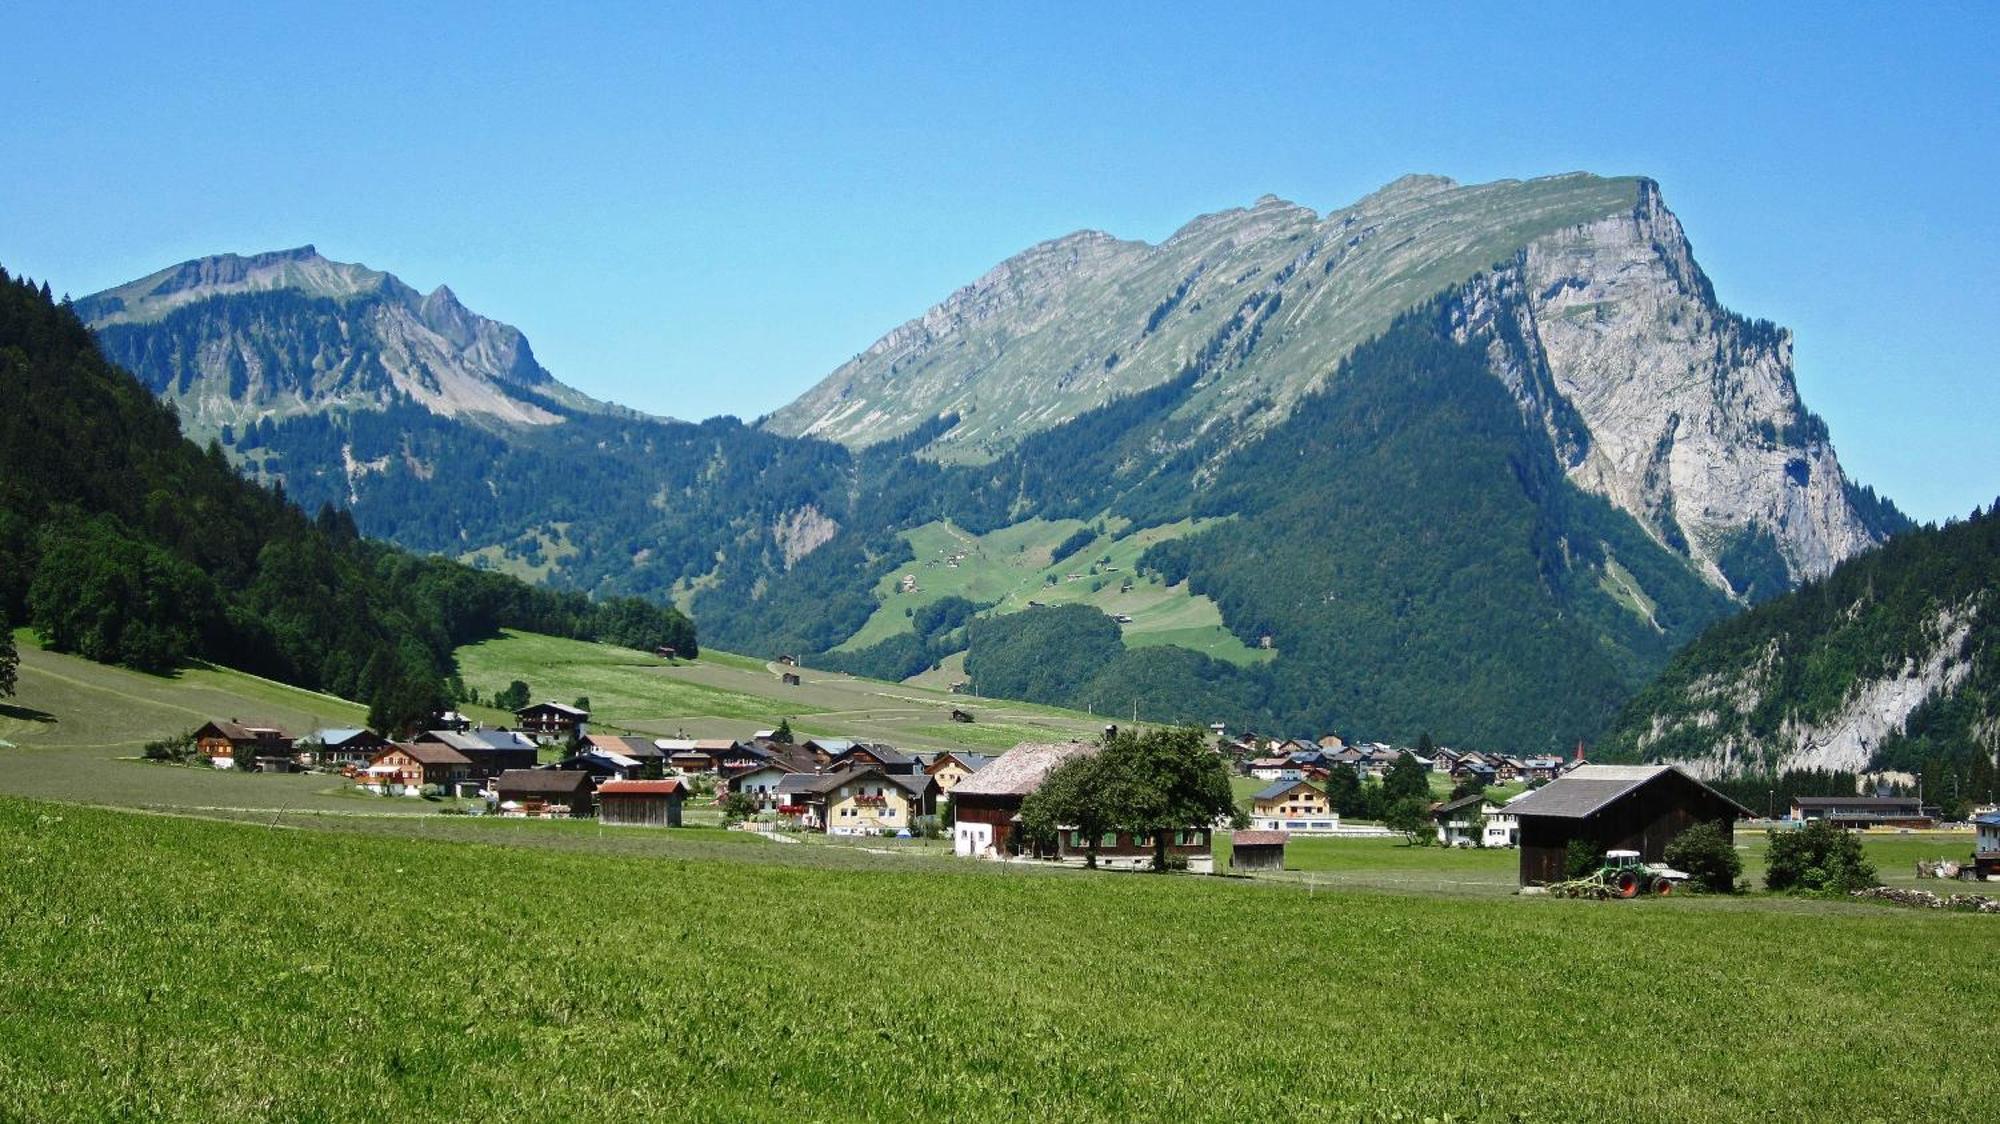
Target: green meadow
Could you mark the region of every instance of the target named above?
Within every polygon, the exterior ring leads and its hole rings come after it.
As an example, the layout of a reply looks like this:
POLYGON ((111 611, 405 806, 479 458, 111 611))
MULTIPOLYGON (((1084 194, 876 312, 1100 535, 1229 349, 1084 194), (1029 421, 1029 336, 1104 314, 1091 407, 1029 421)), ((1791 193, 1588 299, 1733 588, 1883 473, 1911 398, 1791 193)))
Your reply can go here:
POLYGON ((722 834, 428 819, 444 834, 414 839, 389 820, 324 821, 332 830, 153 816, 1 798, 0 1104, 19 1119, 693 1119, 1436 1120, 1985 1119, 2000 1079, 1976 1043, 2000 996, 1990 960, 1995 920, 1838 903, 1755 911, 1708 898, 1612 903, 1374 892, 1217 879, 1017 869, 722 834))

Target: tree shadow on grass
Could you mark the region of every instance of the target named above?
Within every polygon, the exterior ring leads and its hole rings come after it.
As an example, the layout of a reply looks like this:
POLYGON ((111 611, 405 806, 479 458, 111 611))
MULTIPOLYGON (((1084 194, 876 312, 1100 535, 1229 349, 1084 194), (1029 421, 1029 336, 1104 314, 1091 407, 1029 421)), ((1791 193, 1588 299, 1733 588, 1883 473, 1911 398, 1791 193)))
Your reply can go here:
POLYGON ((52 713, 17 705, 0 703, 0 717, 48 724, 56 722, 56 716, 52 713))

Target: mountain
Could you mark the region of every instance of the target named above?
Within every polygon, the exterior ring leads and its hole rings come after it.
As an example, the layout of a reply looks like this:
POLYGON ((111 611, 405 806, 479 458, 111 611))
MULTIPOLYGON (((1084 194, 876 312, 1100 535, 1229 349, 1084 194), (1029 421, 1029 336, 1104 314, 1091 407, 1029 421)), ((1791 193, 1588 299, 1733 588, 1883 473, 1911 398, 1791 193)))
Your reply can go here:
POLYGON ((1510 367, 1493 371, 1558 444, 1570 478, 1635 517, 1655 540, 1687 555, 1716 587, 1750 598, 1824 572, 1900 524, 1848 487, 1821 421, 1802 406, 1793 379, 1790 333, 1723 310, 1654 182, 1577 174, 1465 187, 1439 177, 1408 177, 1327 216, 1267 196, 1252 207, 1198 218, 1156 247, 1082 231, 1016 256, 882 339, 764 423, 775 432, 819 435, 862 447, 946 413, 957 418, 925 451, 944 460, 982 461, 1105 400, 1165 384, 1200 361, 1206 374, 1176 412, 1194 432, 1225 424, 1250 437, 1279 424, 1363 342, 1387 329, 1395 317, 1447 288, 1485 278, 1462 312, 1469 322, 1492 316, 1494 291, 1518 291, 1506 308, 1523 343, 1510 367))
MULTIPOLYGON (((331 302, 379 274, 307 261, 265 268, 275 290, 218 291, 149 320, 102 321, 167 394, 203 383, 260 415, 221 434, 239 465, 305 503, 345 506, 363 532, 576 590, 674 599, 721 646, 889 678, 968 679, 978 692, 1173 719, 1530 749, 1594 738, 1672 653, 1711 623, 1823 573, 1907 525, 1892 505, 1845 479, 1825 429, 1794 388, 1788 333, 1723 309, 1652 181, 1573 175, 1468 187, 1412 176, 1327 217, 1274 199, 1196 220, 1156 247, 1084 232, 1035 247, 894 332, 786 409, 752 427, 727 417, 695 425, 547 401, 544 425, 493 421, 398 391, 282 414, 228 366, 230 355, 270 354, 268 383, 288 386, 366 367, 330 332, 308 338, 259 302, 331 302), (1089 675, 1037 665, 1055 649, 1096 652, 1089 675)), ((117 289, 79 305, 111 318, 140 300, 117 289)))
MULTIPOLYGON (((1710 628, 1625 707, 1600 749, 1616 758, 1679 761, 1708 776, 1800 770, 1939 772, 1928 765, 1936 758, 1969 771, 1982 756, 1988 766, 2000 744, 2000 507, 1946 525, 1908 530, 1881 548, 1844 562, 1830 574, 1710 628)), ((1928 796, 1943 798, 1934 784, 1928 796)))
POLYGON ((213 442, 205 450, 183 437, 174 409, 104 357, 80 319, 39 289, 0 270, 0 390, 14 406, 0 417, 0 624, 27 623, 54 649, 164 674, 191 660, 207 659, 288 683, 370 701, 376 721, 398 727, 449 701, 455 647, 514 627, 694 651, 693 625, 679 612, 633 599, 594 602, 360 538, 350 517, 329 507, 310 519, 282 495, 243 479, 213 442))
POLYGON ((107 355, 178 407, 187 423, 199 432, 316 412, 377 409, 405 400, 441 416, 522 426, 552 425, 567 411, 603 410, 603 405, 558 382, 538 362, 518 329, 469 312, 444 285, 424 295, 385 272, 328 260, 307 247, 248 256, 230 254, 189 261, 76 302, 75 311, 96 331, 107 355))

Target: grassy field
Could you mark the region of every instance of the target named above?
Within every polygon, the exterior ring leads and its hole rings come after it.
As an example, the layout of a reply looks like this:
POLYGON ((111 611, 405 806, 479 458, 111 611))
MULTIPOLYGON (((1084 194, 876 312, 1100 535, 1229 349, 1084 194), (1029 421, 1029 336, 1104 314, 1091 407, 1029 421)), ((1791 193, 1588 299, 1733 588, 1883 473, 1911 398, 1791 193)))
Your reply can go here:
POLYGON ((1191 594, 1185 585, 1170 587, 1136 573, 1137 558, 1154 543, 1187 535, 1213 522, 1188 520, 1124 534, 1119 520, 1109 521, 1098 540, 1057 564, 1050 562, 1053 549, 1086 524, 1082 520, 1029 520, 979 536, 945 523, 930 523, 902 534, 914 550, 915 560, 880 579, 875 590, 880 606, 859 631, 837 647, 841 650, 860 650, 911 628, 907 612, 947 596, 961 596, 1004 613, 1026 609, 1030 600, 1047 604, 1088 603, 1111 615, 1132 617, 1121 629, 1129 647, 1175 644, 1240 664, 1267 661, 1273 653, 1249 648, 1223 626, 1218 607, 1208 597, 1191 594), (917 578, 916 592, 901 592, 900 581, 905 575, 917 578), (1131 591, 1121 589, 1128 577, 1133 583, 1131 591))
POLYGON ((2000 1078, 1974 1044, 2000 997, 1992 919, 1832 903, 1757 913, 1698 897, 1624 904, 1352 892, 1230 880, 1030 871, 681 832, 427 821, 449 837, 402 839, 381 819, 305 831, 0 800, 0 1006, 0 1104, 15 1119, 318 1119, 1520 1119, 1654 1121, 1810 1115, 1842 1119, 1986 1119, 2000 1078), (546 827, 577 848, 500 845, 546 827), (651 850, 605 853, 588 845, 607 837, 651 850))

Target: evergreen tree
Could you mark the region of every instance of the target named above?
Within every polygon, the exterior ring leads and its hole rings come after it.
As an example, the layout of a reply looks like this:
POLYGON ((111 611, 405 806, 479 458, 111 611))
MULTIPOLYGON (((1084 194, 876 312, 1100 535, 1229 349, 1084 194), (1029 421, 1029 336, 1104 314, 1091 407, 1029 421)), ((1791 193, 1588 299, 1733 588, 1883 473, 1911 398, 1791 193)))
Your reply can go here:
POLYGON ((1383 795, 1385 800, 1392 805, 1405 800, 1429 801, 1430 793, 1429 770, 1410 753, 1404 752, 1399 755, 1386 771, 1383 780, 1383 795))

